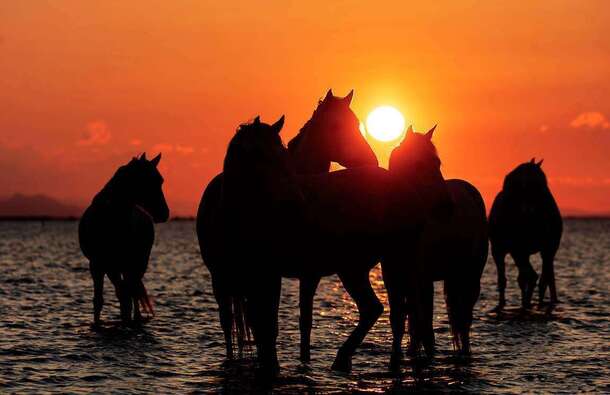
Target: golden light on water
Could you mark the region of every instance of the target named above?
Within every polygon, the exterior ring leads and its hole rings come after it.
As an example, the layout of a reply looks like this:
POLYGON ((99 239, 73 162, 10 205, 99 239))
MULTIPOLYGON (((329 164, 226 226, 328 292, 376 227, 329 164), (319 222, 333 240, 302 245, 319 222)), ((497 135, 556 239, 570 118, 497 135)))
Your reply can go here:
POLYGON ((388 142, 396 140, 403 135, 405 127, 405 120, 402 114, 395 107, 384 105, 376 108, 369 114, 366 120, 366 132, 375 139, 382 142, 388 142))

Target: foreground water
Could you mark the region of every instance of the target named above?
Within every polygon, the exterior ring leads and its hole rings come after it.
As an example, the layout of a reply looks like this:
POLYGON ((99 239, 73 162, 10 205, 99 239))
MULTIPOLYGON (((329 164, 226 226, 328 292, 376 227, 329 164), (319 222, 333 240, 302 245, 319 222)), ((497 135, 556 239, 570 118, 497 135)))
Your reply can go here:
MULTIPOLYGON (((92 287, 87 264, 80 253, 76 237, 77 222, 0 222, 0 392, 91 392, 244 392, 253 391, 251 357, 228 365, 223 364, 224 349, 208 272, 201 262, 192 221, 158 225, 157 239, 145 281, 156 302, 156 316, 140 329, 129 329, 108 323, 102 331, 90 327, 92 287)), ((273 393, 376 393, 421 390, 450 390, 511 392, 536 391, 565 392, 610 391, 610 329, 609 324, 610 220, 568 220, 556 264, 557 282, 561 304, 551 313, 537 309, 520 313, 515 266, 509 261, 508 312, 500 316, 488 312, 496 305, 495 267, 491 259, 485 268, 473 332, 473 357, 469 360, 453 359, 440 283, 436 285, 435 324, 439 353, 432 362, 406 363, 399 378, 388 373, 390 334, 387 309, 355 357, 352 375, 336 374, 329 369, 337 349, 357 319, 356 309, 335 276, 321 282, 315 301, 312 362, 306 366, 298 361, 298 283, 284 279, 280 315, 279 355, 282 366, 281 376, 273 389, 273 393)), ((106 280, 104 320, 117 320, 118 307, 111 284, 106 280)), ((370 274, 377 294, 385 303, 385 294, 378 267, 370 274)), ((540 271, 540 261, 535 257, 534 266, 540 271)))

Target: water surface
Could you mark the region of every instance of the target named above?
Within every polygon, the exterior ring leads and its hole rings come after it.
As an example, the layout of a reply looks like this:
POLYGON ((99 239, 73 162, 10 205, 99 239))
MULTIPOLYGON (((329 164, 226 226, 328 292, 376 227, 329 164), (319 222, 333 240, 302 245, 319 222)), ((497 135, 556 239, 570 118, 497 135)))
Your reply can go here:
MULTIPOLYGON (((223 364, 224 348, 209 276, 201 261, 192 221, 180 221, 157 226, 157 238, 145 283, 155 299, 156 317, 139 329, 126 329, 109 323, 102 331, 90 328, 92 288, 87 263, 79 251, 76 235, 77 222, 0 222, 0 387, 2 392, 88 392, 95 390, 106 392, 254 392, 250 358, 228 365, 223 364)), ((483 277, 481 298, 476 308, 472 339, 473 358, 461 361, 452 356, 441 285, 436 284, 435 325, 439 353, 431 363, 406 363, 399 378, 387 372, 391 336, 387 309, 355 357, 352 375, 336 374, 329 369, 337 349, 355 323, 357 311, 335 276, 321 282, 315 301, 312 362, 306 366, 298 361, 298 283, 284 279, 280 315, 279 355, 282 371, 273 393, 377 393, 422 390, 447 390, 485 392, 513 392, 534 391, 567 392, 610 391, 610 329, 609 322, 610 220, 568 220, 556 263, 557 288, 562 302, 550 315, 543 309, 520 313, 515 265, 509 260, 507 267, 509 280, 507 313, 500 316, 488 312, 496 305, 495 265, 489 260, 483 277)), ((104 320, 116 320, 119 310, 112 285, 106 279, 104 320)), ((381 300, 386 300, 379 269, 375 267, 370 276, 381 300)), ((540 261, 536 256, 533 266, 540 272, 540 261)))

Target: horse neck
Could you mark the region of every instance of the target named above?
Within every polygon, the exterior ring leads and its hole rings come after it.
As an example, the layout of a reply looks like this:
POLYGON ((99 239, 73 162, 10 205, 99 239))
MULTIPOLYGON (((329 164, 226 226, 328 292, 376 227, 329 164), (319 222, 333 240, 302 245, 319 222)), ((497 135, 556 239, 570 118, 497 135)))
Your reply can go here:
POLYGON ((430 176, 420 175, 416 177, 403 177, 402 180, 396 180, 395 184, 398 185, 398 189, 395 193, 403 199, 409 199, 415 201, 420 214, 427 216, 430 214, 436 214, 443 215, 447 214, 446 209, 450 206, 452 201, 448 186, 440 171, 438 175, 430 176))
POLYGON ((118 208, 130 208, 136 205, 134 201, 125 189, 123 181, 116 175, 108 181, 108 182, 100 192, 93 198, 93 204, 98 204, 109 205, 118 208))
POLYGON ((289 144, 289 150, 295 170, 299 174, 312 174, 329 172, 331 160, 327 156, 325 147, 321 147, 319 143, 319 139, 311 138, 312 133, 314 133, 317 126, 311 118, 303 127, 298 135, 293 138, 289 144))

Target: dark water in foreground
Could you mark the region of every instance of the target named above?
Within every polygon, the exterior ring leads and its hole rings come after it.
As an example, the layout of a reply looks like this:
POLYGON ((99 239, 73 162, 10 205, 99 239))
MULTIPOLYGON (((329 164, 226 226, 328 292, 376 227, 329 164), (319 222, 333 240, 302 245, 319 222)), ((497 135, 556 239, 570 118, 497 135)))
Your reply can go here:
MULTIPOLYGON (((0 222, 0 392, 88 392, 94 390, 105 392, 246 392, 251 388, 251 362, 247 359, 227 367, 222 364, 224 350, 208 273, 203 267, 196 243, 193 222, 175 222, 158 226, 157 241, 145 281, 156 302, 156 316, 141 329, 126 329, 111 325, 100 331, 90 329, 92 288, 87 265, 78 248, 75 222, 55 222, 42 225, 38 222, 0 222)), ((353 373, 349 375, 336 374, 329 369, 337 349, 357 318, 357 311, 335 276, 322 281, 316 297, 311 365, 303 365, 298 360, 298 287, 296 281, 284 280, 280 322, 279 352, 282 371, 273 393, 375 393, 421 390, 449 390, 514 392, 533 391, 568 392, 610 391, 610 292, 610 221, 586 220, 568 220, 556 264, 558 291, 562 303, 551 315, 539 310, 519 315, 515 266, 509 261, 509 312, 503 316, 487 313, 496 303, 495 266, 490 259, 484 273, 481 299, 476 308, 476 319, 473 330, 473 358, 468 361, 455 360, 452 356, 441 286, 437 284, 435 323, 439 353, 432 363, 405 364, 401 378, 397 378, 386 372, 391 337, 387 309, 354 359, 353 373)), ((106 280, 104 319, 114 321, 119 313, 112 285, 106 280)), ((385 294, 377 267, 371 274, 376 292, 385 302, 385 294)), ((535 257, 535 267, 540 271, 540 261, 535 257)))

